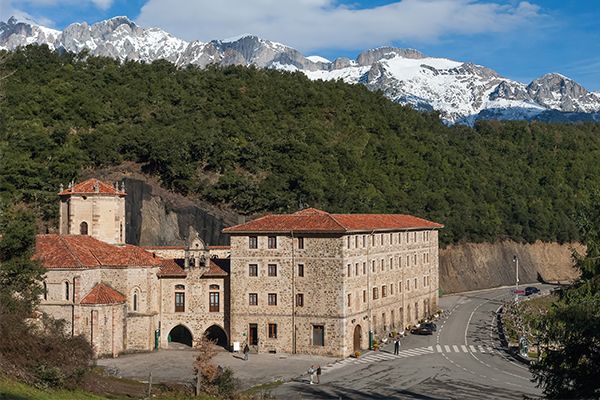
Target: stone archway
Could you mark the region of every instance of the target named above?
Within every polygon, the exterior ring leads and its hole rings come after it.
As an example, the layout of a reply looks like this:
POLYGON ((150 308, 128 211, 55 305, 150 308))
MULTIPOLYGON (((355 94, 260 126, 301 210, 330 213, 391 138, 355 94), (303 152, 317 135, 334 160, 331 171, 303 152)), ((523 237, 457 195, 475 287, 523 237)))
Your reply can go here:
POLYGON ((177 325, 169 331, 168 339, 169 343, 179 343, 191 347, 193 346, 193 338, 192 334, 189 329, 182 325, 177 325))
POLYGON ((362 332, 362 328, 360 325, 356 325, 354 330, 353 341, 353 346, 354 352, 357 352, 361 350, 362 332))
POLYGON ((221 346, 227 348, 228 344, 228 340, 226 332, 219 325, 213 325, 206 329, 205 334, 208 339, 215 342, 216 345, 221 346))

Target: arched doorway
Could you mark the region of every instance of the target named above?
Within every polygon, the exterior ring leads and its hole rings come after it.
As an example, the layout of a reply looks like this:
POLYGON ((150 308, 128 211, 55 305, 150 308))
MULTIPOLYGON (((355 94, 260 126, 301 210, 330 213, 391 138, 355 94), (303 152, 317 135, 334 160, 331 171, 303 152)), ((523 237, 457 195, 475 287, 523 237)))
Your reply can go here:
POLYGON ((185 326, 181 325, 177 325, 169 331, 168 340, 170 342, 174 342, 183 344, 192 347, 193 345, 193 338, 191 332, 185 326))
POLYGON ((210 340, 215 342, 218 346, 227 347, 228 345, 228 339, 226 334, 224 330, 220 326, 216 325, 211 325, 205 332, 206 337, 210 340))
POLYGON ((353 341, 354 352, 361 351, 362 329, 360 325, 356 325, 354 330, 353 341))

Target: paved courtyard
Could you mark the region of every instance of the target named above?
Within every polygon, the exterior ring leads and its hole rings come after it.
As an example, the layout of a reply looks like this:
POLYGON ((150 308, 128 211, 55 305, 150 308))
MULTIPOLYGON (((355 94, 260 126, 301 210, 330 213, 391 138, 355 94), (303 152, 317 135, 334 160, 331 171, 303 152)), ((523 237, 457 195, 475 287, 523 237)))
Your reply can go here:
MULTIPOLYGON (((249 361, 244 361, 242 355, 225 351, 220 351, 213 360, 215 364, 231 368, 243 388, 279 380, 287 381, 304 374, 310 365, 319 364, 323 367, 336 361, 336 358, 307 355, 271 354, 249 354, 249 361)), ((97 364, 106 368, 112 373, 120 377, 146 381, 151 371, 153 382, 193 382, 194 374, 192 366, 197 354, 195 350, 188 349, 184 350, 161 350, 157 352, 123 355, 114 359, 99 359, 97 364)))

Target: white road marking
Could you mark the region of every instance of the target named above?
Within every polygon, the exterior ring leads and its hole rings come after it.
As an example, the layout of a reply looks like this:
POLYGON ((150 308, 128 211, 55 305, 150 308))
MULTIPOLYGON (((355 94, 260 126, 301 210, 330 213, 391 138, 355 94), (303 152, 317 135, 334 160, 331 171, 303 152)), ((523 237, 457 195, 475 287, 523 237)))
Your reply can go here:
POLYGON ((437 352, 442 352, 442 348, 441 345, 437 344, 436 347, 437 352))
POLYGON ((458 346, 456 345, 452 345, 452 347, 454 351, 455 352, 459 352, 458 346))
POLYGON ((483 347, 484 346, 478 345, 478 348, 481 353, 485 353, 486 352, 483 347))
POLYGON ((450 345, 444 345, 445 352, 451 352, 451 350, 449 346, 450 345))
POLYGON ((473 352, 477 352, 476 348, 472 345, 469 345, 470 350, 473 352))
POLYGON ((468 351, 467 347, 465 346, 467 345, 461 345, 461 348, 464 353, 467 353, 468 351))

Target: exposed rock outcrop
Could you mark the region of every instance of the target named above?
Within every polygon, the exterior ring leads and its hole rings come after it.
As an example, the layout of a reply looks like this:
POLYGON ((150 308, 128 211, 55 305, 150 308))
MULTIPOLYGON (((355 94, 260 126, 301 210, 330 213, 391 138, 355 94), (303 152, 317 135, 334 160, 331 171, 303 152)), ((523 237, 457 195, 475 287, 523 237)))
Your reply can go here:
POLYGON ((581 254, 585 252, 585 247, 579 243, 564 244, 537 242, 533 244, 522 244, 510 241, 504 241, 495 243, 471 243, 452 245, 440 250, 440 287, 444 293, 452 293, 515 284, 515 264, 512 259, 515 254, 519 260, 519 278, 521 284, 537 282, 540 278, 549 282, 565 282, 574 280, 578 275, 578 271, 573 267, 572 250, 576 250, 581 254))

